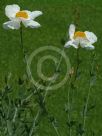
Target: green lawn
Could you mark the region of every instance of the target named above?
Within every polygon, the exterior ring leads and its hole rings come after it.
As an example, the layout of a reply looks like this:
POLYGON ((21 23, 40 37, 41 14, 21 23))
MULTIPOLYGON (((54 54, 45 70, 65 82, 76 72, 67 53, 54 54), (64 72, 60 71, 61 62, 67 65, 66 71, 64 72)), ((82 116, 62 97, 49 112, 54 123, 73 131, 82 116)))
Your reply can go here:
MULTIPOLYGON (((0 91, 4 86, 5 76, 7 76, 10 72, 12 75, 10 83, 13 85, 13 89, 17 92, 18 90, 25 91, 22 87, 19 89, 18 85, 14 85, 17 83, 19 77, 23 78, 25 74, 25 65, 23 61, 23 57, 22 52, 20 46, 20 30, 4 30, 2 26, 4 22, 8 21, 8 19, 5 15, 5 6, 11 4, 17 4, 23 9, 27 9, 32 11, 35 10, 39 10, 43 12, 43 15, 35 19, 43 26, 38 29, 23 28, 23 34, 24 46, 27 52, 28 56, 35 50, 40 47, 49 46, 54 46, 63 49, 63 45, 61 44, 61 40, 67 38, 68 27, 72 23, 78 24, 77 29, 83 31, 88 30, 93 32, 98 36, 98 41, 95 45, 95 52, 96 56, 95 67, 97 67, 97 79, 92 89, 90 98, 89 105, 95 105, 95 107, 91 110, 87 116, 86 126, 87 128, 87 136, 102 136, 102 90, 101 92, 102 86, 102 59, 101 61, 102 54, 102 50, 101 46, 102 40, 102 27, 101 29, 102 21, 102 0, 1 0, 0 3, 0 63, 0 91), (76 17, 76 13, 80 14, 79 18, 76 17)), ((71 95, 71 99, 73 95, 73 100, 71 116, 73 121, 78 121, 79 125, 82 121, 82 111, 84 103, 84 100, 87 95, 89 86, 89 74, 91 59, 90 58, 92 51, 81 49, 80 52, 80 56, 81 62, 80 66, 81 74, 77 80, 75 84, 76 88, 72 90, 71 95)), ((67 121, 67 114, 65 111, 65 106, 67 103, 67 95, 69 87, 69 80, 64 86, 63 86, 57 90, 51 90, 48 95, 46 101, 46 106, 48 113, 56 118, 58 125, 58 130, 61 136, 68 136, 68 127, 66 123, 67 121)), ((40 122, 38 126, 37 135, 35 136, 56 136, 56 133, 52 125, 45 115, 40 118, 40 122)), ((65 51, 69 58, 71 63, 72 67, 76 65, 76 51, 74 48, 70 48, 65 50, 65 51)), ((44 63, 46 64, 43 67, 43 72, 48 75, 51 75, 54 71, 54 67, 53 63, 49 61, 44 63)), ((42 56, 47 53, 42 53, 37 57, 35 62, 33 62, 32 68, 33 74, 37 78, 36 72, 36 68, 37 60, 42 56)), ((62 76, 64 76, 66 68, 63 61, 61 65, 62 67, 62 76)), ((72 136, 76 135, 74 125, 72 129, 74 131, 72 136)), ((37 112, 37 108, 33 109, 33 114, 37 112)), ((57 58, 61 57, 55 53, 54 54, 57 58)), ((53 52, 48 52, 48 54, 53 54, 53 52)))

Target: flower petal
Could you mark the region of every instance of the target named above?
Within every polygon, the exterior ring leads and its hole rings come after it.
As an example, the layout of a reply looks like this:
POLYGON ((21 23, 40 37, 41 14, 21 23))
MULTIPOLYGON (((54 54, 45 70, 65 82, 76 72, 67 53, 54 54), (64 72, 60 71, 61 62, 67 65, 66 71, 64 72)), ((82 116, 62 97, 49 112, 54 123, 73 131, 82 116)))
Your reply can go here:
POLYGON ((91 50, 95 49, 95 47, 91 44, 89 43, 91 42, 84 42, 86 41, 82 42, 81 41, 80 45, 83 49, 84 48, 91 50))
POLYGON ((39 16, 43 14, 41 11, 34 11, 32 12, 31 13, 31 19, 34 19, 39 16))
POLYGON ((20 22, 16 21, 9 21, 3 24, 4 29, 19 29, 20 27, 20 22))
POLYGON ((23 21, 24 26, 27 27, 33 28, 37 28, 41 26, 38 22, 31 20, 27 21, 23 21))
POLYGON ((68 47, 72 46, 77 49, 78 47, 79 46, 75 44, 74 45, 73 40, 71 40, 67 42, 66 43, 64 46, 66 48, 70 48, 68 47))
POLYGON ((69 35, 70 39, 73 39, 75 31, 75 25, 73 24, 71 24, 69 28, 69 35))
POLYGON ((82 38, 81 40, 80 38, 80 43, 79 43, 82 48, 84 48, 89 44, 90 44, 89 40, 86 38, 82 38))
POLYGON ((16 13, 20 11, 20 7, 18 5, 14 4, 12 5, 7 5, 5 9, 5 13, 7 17, 11 19, 14 18, 15 18, 16 13))
POLYGON ((93 32, 85 31, 85 32, 87 38, 90 42, 92 44, 96 42, 97 42, 97 37, 93 32))
POLYGON ((91 50, 95 49, 95 47, 93 45, 89 44, 85 46, 86 49, 91 50))

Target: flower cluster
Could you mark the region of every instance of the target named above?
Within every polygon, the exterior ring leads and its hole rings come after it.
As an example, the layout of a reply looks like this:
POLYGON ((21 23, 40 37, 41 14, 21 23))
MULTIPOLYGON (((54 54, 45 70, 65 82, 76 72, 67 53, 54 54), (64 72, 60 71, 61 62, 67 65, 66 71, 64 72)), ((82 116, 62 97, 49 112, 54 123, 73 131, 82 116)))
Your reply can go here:
MULTIPOLYGON (((25 27, 36 28, 40 27, 40 24, 38 22, 34 21, 35 18, 43 14, 41 11, 33 11, 33 12, 26 10, 20 10, 20 7, 16 4, 12 4, 14 5, 7 5, 5 9, 5 12, 6 16, 11 20, 9 21, 4 23, 3 26, 6 29, 19 29, 20 27, 21 22, 25 27)), ((72 46, 77 49, 80 47, 88 49, 93 49, 96 48, 92 45, 96 42, 97 42, 97 38, 95 34, 93 32, 85 31, 86 32, 79 31, 75 31, 75 25, 73 24, 71 24, 69 28, 69 36, 70 40, 67 42, 66 42, 64 47, 66 48, 70 48, 68 47, 72 46)))

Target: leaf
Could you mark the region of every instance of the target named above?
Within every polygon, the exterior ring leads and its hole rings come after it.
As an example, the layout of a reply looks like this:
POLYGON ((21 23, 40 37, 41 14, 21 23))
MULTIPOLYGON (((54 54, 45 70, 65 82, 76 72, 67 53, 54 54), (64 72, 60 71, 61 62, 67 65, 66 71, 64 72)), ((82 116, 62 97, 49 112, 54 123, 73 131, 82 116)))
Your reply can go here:
POLYGON ((89 107, 88 108, 88 113, 91 109, 92 111, 95 107, 95 104, 94 104, 89 107))
POLYGON ((96 75, 93 75, 90 80, 90 86, 94 86, 96 82, 97 78, 96 75))
POLYGON ((9 135, 10 136, 12 136, 13 133, 12 124, 10 120, 7 120, 7 127, 9 135))
POLYGON ((23 85, 24 81, 25 80, 22 80, 19 76, 18 83, 19 85, 23 85))
POLYGON ((76 125, 76 121, 72 120, 73 121, 67 122, 68 127, 70 128, 76 125))
POLYGON ((76 131, 78 132, 76 133, 81 135, 79 136, 81 136, 86 132, 83 130, 83 126, 80 122, 79 124, 76 131))

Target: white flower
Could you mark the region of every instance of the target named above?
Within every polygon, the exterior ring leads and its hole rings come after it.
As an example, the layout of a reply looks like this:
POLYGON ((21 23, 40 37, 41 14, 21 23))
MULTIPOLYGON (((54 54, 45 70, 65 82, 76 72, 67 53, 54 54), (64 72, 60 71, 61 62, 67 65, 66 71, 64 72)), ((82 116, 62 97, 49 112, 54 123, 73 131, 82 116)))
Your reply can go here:
POLYGON ((77 47, 78 49, 80 45, 82 48, 93 49, 95 48, 92 44, 96 42, 97 42, 97 38, 95 34, 92 32, 86 31, 84 32, 80 31, 76 31, 75 33, 75 25, 73 24, 71 24, 69 28, 69 34, 70 40, 67 42, 66 42, 64 47, 69 48, 71 46, 72 46, 77 49, 77 47))
POLYGON ((33 11, 33 12, 26 10, 20 10, 20 7, 18 5, 14 4, 12 5, 7 5, 5 9, 5 12, 6 16, 11 20, 9 21, 4 23, 3 26, 5 29, 18 29, 20 28, 20 24, 21 22, 23 23, 25 27, 36 28, 40 27, 40 24, 38 22, 34 21, 35 18, 43 14, 42 13, 41 11, 33 11))

